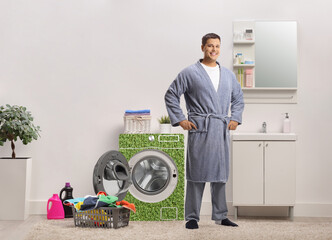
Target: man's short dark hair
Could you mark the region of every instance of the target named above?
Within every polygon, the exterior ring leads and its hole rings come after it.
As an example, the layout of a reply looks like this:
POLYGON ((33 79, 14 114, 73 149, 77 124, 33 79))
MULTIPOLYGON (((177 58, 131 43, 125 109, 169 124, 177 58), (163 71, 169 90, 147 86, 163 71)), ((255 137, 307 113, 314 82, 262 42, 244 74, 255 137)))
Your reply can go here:
POLYGON ((202 45, 205 46, 205 45, 207 41, 207 40, 212 38, 213 39, 219 39, 220 42, 220 36, 214 33, 207 33, 209 34, 204 35, 202 39, 202 45))

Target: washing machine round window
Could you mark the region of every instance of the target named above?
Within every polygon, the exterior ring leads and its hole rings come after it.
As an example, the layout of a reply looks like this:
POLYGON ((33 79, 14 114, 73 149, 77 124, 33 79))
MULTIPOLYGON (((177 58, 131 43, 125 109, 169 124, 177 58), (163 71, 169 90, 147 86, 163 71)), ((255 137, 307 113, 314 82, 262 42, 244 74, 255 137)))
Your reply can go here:
POLYGON ((124 198, 128 190, 137 199, 144 202, 159 202, 165 199, 171 195, 175 189, 177 184, 178 176, 176 165, 170 156, 159 150, 150 149, 138 152, 127 162, 126 158, 118 151, 110 151, 102 155, 95 166, 93 177, 93 181, 95 192, 104 191, 110 195, 117 196, 121 200, 124 198))
POLYGON ((169 181, 170 169, 165 162, 161 159, 157 157, 153 156, 149 156, 142 159, 136 164, 132 170, 132 180, 137 189, 144 193, 151 195, 157 194, 163 190, 167 185, 169 181))

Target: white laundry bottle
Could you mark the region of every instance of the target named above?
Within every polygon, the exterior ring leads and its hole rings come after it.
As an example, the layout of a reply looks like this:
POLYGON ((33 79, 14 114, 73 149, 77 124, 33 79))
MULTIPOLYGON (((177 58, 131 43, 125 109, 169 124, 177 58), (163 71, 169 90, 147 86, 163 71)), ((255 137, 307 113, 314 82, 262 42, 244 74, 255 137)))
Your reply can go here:
POLYGON ((291 124, 288 113, 284 113, 286 114, 285 117, 283 125, 283 133, 290 133, 291 131, 291 124))

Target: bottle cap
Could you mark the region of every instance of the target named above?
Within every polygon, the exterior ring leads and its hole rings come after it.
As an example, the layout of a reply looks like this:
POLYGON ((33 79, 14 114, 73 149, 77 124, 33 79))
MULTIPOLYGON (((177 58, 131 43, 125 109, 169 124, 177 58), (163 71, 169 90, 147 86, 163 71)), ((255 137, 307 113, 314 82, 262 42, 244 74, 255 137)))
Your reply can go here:
POLYGON ((71 187, 69 182, 66 182, 65 187, 71 187))

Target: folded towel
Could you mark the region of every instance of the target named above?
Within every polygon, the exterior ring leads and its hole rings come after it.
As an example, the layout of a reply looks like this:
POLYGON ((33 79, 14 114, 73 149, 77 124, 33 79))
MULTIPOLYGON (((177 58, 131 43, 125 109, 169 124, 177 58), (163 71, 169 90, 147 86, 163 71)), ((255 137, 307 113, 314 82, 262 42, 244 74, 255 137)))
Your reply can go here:
POLYGON ((150 116, 150 113, 125 113, 125 116, 150 116))
POLYGON ((139 113, 150 113, 150 110, 148 109, 144 109, 146 110, 126 110, 125 113, 127 114, 128 113, 132 113, 130 114, 134 113, 136 114, 139 113))

